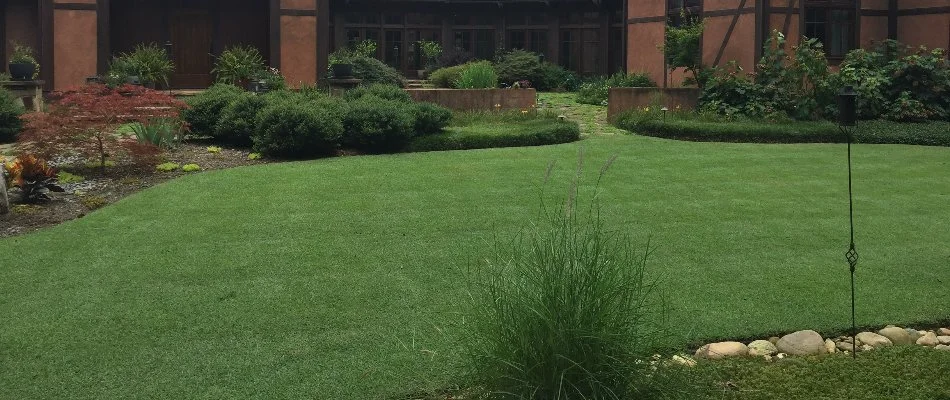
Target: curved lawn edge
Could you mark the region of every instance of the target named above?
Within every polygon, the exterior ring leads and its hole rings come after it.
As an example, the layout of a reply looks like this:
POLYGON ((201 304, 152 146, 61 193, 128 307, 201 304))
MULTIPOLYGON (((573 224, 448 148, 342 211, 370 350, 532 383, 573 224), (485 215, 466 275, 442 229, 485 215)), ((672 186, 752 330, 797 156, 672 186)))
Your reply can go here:
MULTIPOLYGON (((793 122, 785 123, 768 123, 748 121, 712 122, 679 119, 666 121, 658 120, 632 121, 620 117, 614 124, 620 128, 639 135, 669 139, 700 142, 754 143, 779 144, 810 143, 847 143, 848 137, 834 123, 823 121, 793 122)), ((950 147, 950 122, 937 121, 922 123, 901 123, 879 120, 872 121, 860 121, 853 130, 855 143, 870 144, 897 144, 950 147)))

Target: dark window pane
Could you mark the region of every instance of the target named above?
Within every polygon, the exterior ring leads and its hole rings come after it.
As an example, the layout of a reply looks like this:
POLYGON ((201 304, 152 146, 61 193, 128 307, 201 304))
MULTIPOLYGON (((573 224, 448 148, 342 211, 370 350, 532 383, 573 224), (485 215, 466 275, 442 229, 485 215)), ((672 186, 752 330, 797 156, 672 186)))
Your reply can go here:
POLYGON ((495 43, 494 38, 495 30, 477 30, 475 37, 475 45, 474 56, 479 59, 490 60, 494 58, 495 43))
POLYGON ((525 31, 521 30, 514 30, 508 32, 508 49, 525 49, 527 41, 526 40, 526 35, 525 31))

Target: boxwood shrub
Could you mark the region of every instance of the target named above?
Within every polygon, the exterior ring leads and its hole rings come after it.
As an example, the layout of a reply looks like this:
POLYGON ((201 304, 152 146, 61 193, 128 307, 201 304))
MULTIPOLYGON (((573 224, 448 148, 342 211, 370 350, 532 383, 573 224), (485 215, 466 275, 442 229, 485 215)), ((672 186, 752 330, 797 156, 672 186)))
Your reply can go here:
POLYGON ((213 135, 217 124, 225 107, 232 103, 245 93, 244 90, 232 85, 222 84, 216 84, 203 92, 185 101, 190 106, 181 113, 182 119, 189 124, 192 132, 201 135, 213 135))
POLYGON ((362 85, 351 90, 347 90, 344 94, 344 98, 348 100, 355 100, 368 95, 372 95, 383 99, 404 102, 411 102, 412 100, 409 94, 405 90, 398 86, 389 84, 372 84, 368 85, 362 85))
POLYGON ((20 118, 24 111, 22 107, 18 104, 8 92, 0 88, 0 143, 13 142, 22 129, 22 121, 20 118))
POLYGON ((223 109, 217 122, 213 134, 215 139, 235 145, 242 146, 250 146, 252 142, 251 137, 256 127, 259 113, 266 107, 268 100, 274 98, 270 96, 262 96, 249 93, 242 93, 223 109))
POLYGON ((449 123, 452 117, 452 112, 443 107, 430 103, 420 102, 415 104, 415 131, 417 135, 423 135, 436 134, 442 132, 449 123))
POLYGON ((347 147, 374 153, 392 152, 401 150, 415 136, 415 119, 416 113, 411 103, 385 99, 379 97, 375 95, 366 95, 346 103, 346 110, 343 116, 343 124, 344 134, 342 138, 342 144, 347 147))
POLYGON ((255 151, 277 157, 304 158, 330 155, 335 154, 343 134, 342 109, 338 101, 329 100, 300 101, 302 97, 292 95, 269 102, 258 116, 255 132, 252 136, 255 151))

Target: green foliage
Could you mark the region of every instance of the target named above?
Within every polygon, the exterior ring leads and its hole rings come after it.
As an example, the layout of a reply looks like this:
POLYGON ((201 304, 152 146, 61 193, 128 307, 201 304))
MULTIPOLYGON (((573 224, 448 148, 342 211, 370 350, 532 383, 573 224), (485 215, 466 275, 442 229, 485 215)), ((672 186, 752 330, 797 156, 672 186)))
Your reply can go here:
POLYGON ((353 57, 350 61, 353 66, 353 76, 362 80, 364 84, 386 84, 404 87, 405 83, 404 79, 398 71, 375 58, 371 57, 353 57))
POLYGON ((483 62, 477 62, 469 64, 459 75, 458 80, 454 82, 454 87, 460 89, 489 89, 498 87, 498 76, 494 68, 490 62, 485 61, 483 62))
POLYGON ((57 182, 61 184, 66 184, 83 182, 86 179, 82 176, 77 175, 64 171, 59 171, 57 174, 57 182))
POLYGON ((258 114, 266 105, 272 94, 287 93, 279 91, 263 96, 245 92, 237 95, 221 110, 220 117, 215 125, 213 133, 215 139, 229 144, 241 146, 248 146, 252 144, 251 137, 256 127, 258 114))
POLYGON ((152 119, 144 123, 137 122, 133 123, 129 126, 139 143, 155 145, 160 148, 170 148, 177 145, 181 137, 181 123, 176 120, 168 118, 159 118, 157 119, 152 119))
POLYGON ((498 75, 498 79, 502 84, 510 86, 516 82, 523 80, 527 80, 533 83, 539 82, 540 78, 542 65, 539 55, 525 50, 516 49, 498 56, 494 66, 498 75))
POLYGON ((370 39, 366 39, 359 42, 351 44, 345 48, 339 49, 331 53, 328 58, 329 65, 348 63, 353 63, 354 58, 374 58, 377 53, 378 45, 376 41, 370 39))
POLYGON ((694 18, 687 18, 684 24, 677 26, 671 24, 667 24, 665 34, 665 38, 664 45, 660 47, 667 61, 668 68, 672 70, 678 68, 684 68, 693 75, 693 80, 698 82, 698 73, 702 68, 702 38, 704 27, 702 20, 694 18))
POLYGON ((102 196, 96 195, 81 195, 80 198, 80 202, 89 210, 95 210, 103 207, 108 205, 108 201, 102 196))
POLYGON ((409 151, 429 151, 460 150, 507 147, 538 146, 574 142, 580 139, 580 129, 578 124, 572 121, 563 121, 552 115, 543 114, 539 115, 515 113, 476 113, 461 113, 454 117, 450 126, 445 133, 416 137, 408 147, 409 151))
POLYGON ((401 102, 411 102, 412 100, 409 94, 399 86, 386 84, 371 84, 369 85, 363 85, 345 92, 343 97, 348 100, 355 100, 368 95, 372 95, 383 99, 401 102))
POLYGON ((171 172, 179 169, 180 167, 181 166, 177 163, 171 162, 168 162, 157 165, 156 168, 157 170, 163 172, 171 172))
POLYGON ((338 102, 330 100, 317 100, 307 101, 301 97, 293 96, 284 96, 269 102, 259 115, 256 128, 252 137, 254 151, 273 156, 295 158, 304 158, 331 155, 335 153, 343 133, 342 110, 338 102))
POLYGON ((438 69, 432 72, 429 76, 430 83, 439 88, 455 88, 454 84, 459 78, 461 74, 468 66, 468 64, 462 64, 438 69))
POLYGON ((260 160, 262 157, 263 156, 259 153, 250 153, 247 158, 252 161, 256 160, 260 160))
POLYGON ((540 91, 546 91, 559 90, 574 91, 578 90, 581 82, 577 74, 556 64, 547 62, 543 62, 539 68, 538 75, 535 79, 534 84, 536 89, 540 91))
POLYGON ((206 149, 207 152, 211 154, 219 154, 222 150, 222 148, 218 146, 208 146, 206 149))
POLYGON ((217 77, 217 82, 222 83, 236 85, 242 84, 259 78, 266 69, 264 60, 258 49, 251 46, 242 46, 238 45, 226 49, 217 57, 214 68, 211 72, 217 77))
POLYGON ((29 63, 35 65, 33 79, 38 79, 40 72, 40 65, 35 56, 32 48, 28 46, 22 45, 14 41, 13 43, 12 41, 13 49, 9 59, 9 63, 29 63))
POLYGON ((366 95, 348 102, 343 117, 343 125, 344 133, 341 141, 345 146, 373 153, 389 152, 401 150, 415 135, 415 114, 411 103, 402 102, 380 98, 374 95, 366 95))
POLYGON ((187 164, 182 166, 182 168, 181 168, 183 172, 194 172, 201 171, 201 167, 197 164, 187 164))
POLYGON ((646 73, 617 73, 608 77, 597 79, 581 84, 578 90, 577 97, 577 102, 582 104, 603 105, 607 104, 610 88, 625 87, 656 87, 656 84, 649 77, 646 73))
POLYGON ((244 91, 240 88, 227 84, 216 84, 203 92, 190 98, 186 101, 189 107, 181 112, 181 117, 189 126, 192 132, 201 135, 213 135, 217 124, 221 116, 224 109, 243 95, 244 91))
POLYGON ((441 106, 435 104, 423 102, 415 103, 415 119, 414 128, 416 135, 426 135, 441 133, 451 120, 452 116, 451 111, 441 106))
MULTIPOLYGON (((651 319, 655 313, 653 286, 644 276, 650 248, 637 249, 626 233, 617 231, 605 224, 595 186, 589 205, 579 188, 583 187, 580 164, 563 203, 552 207, 541 203, 539 221, 507 243, 497 244, 485 265, 477 269, 470 279, 467 331, 470 335, 469 351, 477 387, 483 388, 491 399, 623 399, 651 397, 647 388, 640 387, 642 376, 650 375, 649 364, 635 362, 647 358, 655 342, 651 319)), ((612 160, 603 167, 599 181, 612 160)))
POLYGON ((0 87, 0 143, 14 142, 23 127, 23 123, 20 117, 24 112, 23 107, 4 89, 0 87))
POLYGON ((418 41, 420 50, 422 54, 427 71, 433 69, 438 65, 438 60, 443 51, 442 46, 438 42, 426 40, 418 41))
POLYGON ((130 76, 138 76, 142 84, 149 85, 160 84, 167 87, 170 75, 174 72, 174 64, 170 59, 166 49, 154 43, 137 45, 131 53, 123 53, 113 59, 107 78, 108 83, 114 86, 125 84, 130 76))
POLYGON ((0 71, 0 82, 11 81, 12 79, 11 75, 7 72, 4 71, 0 71))

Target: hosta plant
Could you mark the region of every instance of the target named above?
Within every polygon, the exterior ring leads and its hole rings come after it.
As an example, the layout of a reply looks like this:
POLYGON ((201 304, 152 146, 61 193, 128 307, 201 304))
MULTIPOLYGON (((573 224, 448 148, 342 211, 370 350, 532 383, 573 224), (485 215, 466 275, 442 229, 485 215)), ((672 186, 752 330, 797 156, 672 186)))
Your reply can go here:
POLYGON ((65 190, 57 184, 57 171, 48 165, 46 161, 32 155, 21 155, 14 161, 6 163, 4 167, 7 171, 8 186, 18 188, 21 193, 21 201, 28 204, 40 203, 52 200, 49 192, 61 192, 65 190))

